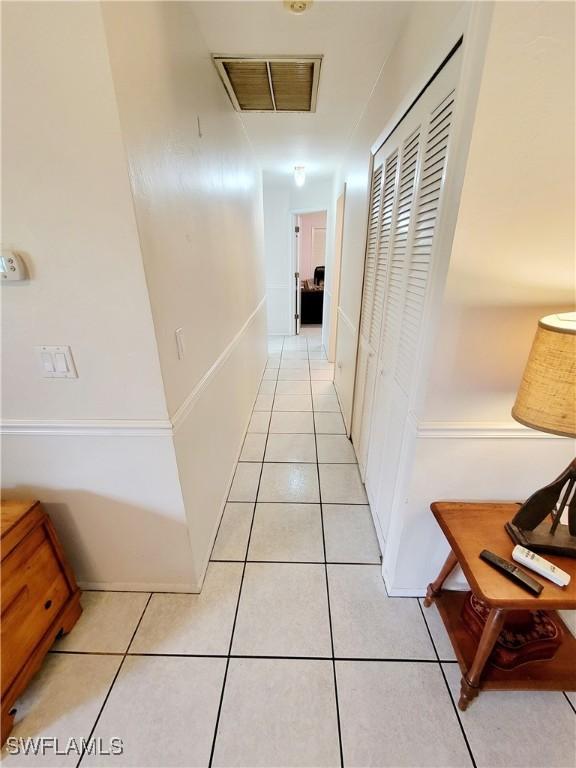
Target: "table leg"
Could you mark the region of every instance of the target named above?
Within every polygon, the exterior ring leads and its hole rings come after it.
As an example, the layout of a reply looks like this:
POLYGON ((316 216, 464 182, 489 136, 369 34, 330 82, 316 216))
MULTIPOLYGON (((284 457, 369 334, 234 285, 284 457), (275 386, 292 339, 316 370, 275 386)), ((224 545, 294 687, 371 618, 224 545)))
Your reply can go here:
POLYGON ((506 610, 499 608, 492 608, 489 614, 480 639, 474 659, 470 668, 462 677, 461 684, 460 698, 458 704, 459 709, 465 711, 472 700, 478 695, 481 675, 490 654, 503 627, 506 614, 506 610))
POLYGON ((458 563, 456 555, 451 550, 436 580, 428 585, 427 592, 424 602, 424 606, 428 607, 432 604, 433 600, 441 591, 444 582, 458 563))

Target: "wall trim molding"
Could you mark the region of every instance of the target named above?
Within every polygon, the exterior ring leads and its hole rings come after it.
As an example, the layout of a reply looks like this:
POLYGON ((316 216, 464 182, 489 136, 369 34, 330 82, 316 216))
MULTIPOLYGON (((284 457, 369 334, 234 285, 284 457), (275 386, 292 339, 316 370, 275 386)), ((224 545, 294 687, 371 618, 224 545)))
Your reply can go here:
POLYGON ((238 332, 180 406, 170 419, 144 419, 140 420, 106 419, 73 420, 67 419, 7 419, 0 422, 0 435, 55 436, 90 436, 171 437, 185 421, 209 383, 230 356, 257 315, 265 305, 266 296, 264 296, 238 332))
POLYGON ((79 580, 78 585, 83 591, 87 591, 138 592, 157 592, 198 594, 201 591, 200 588, 192 584, 184 583, 167 583, 154 582, 132 583, 99 581, 95 582, 79 580))
POLYGON ((129 420, 113 419, 71 420, 39 419, 35 420, 4 420, 0 427, 0 434, 5 435, 88 436, 171 436, 173 430, 172 423, 168 420, 129 420))
POLYGON ((337 309, 338 314, 350 329, 353 333, 356 333, 356 327, 349 317, 347 315, 341 308, 339 305, 337 309))
POLYGON ((418 438, 429 439, 492 439, 496 438, 511 439, 566 439, 559 436, 534 430, 512 421, 507 422, 452 421, 423 421, 416 422, 416 432, 418 438))
POLYGON ((171 417, 172 428, 175 433, 186 420, 191 411, 202 394, 207 387, 209 382, 217 373, 229 357, 259 312, 266 303, 266 294, 264 296, 241 328, 211 366, 198 383, 171 417))

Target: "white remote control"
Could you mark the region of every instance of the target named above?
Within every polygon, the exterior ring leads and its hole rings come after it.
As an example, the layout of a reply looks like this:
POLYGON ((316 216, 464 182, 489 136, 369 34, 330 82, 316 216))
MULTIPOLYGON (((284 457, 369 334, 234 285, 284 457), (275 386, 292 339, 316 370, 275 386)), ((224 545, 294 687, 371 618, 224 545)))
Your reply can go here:
POLYGON ((520 545, 516 545, 512 552, 512 558, 517 562, 521 564, 562 587, 566 586, 570 583, 571 576, 547 560, 536 554, 530 550, 520 545))

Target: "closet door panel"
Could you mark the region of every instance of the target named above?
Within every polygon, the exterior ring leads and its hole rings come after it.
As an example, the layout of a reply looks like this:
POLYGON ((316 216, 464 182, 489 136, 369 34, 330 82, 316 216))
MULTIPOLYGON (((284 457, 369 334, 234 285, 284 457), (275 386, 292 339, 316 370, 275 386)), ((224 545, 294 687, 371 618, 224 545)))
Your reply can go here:
POLYGON ((352 427, 352 436, 359 458, 360 471, 364 472, 364 464, 367 448, 366 432, 363 426, 366 412, 370 405, 366 402, 367 382, 371 361, 374 355, 369 345, 374 299, 381 209, 383 170, 383 162, 377 155, 374 160, 369 207, 368 228, 365 261, 358 350, 356 369, 352 427))
POLYGON ((430 286, 434 255, 434 238, 441 205, 455 101, 455 89, 461 54, 457 52, 401 124, 400 171, 397 205, 392 222, 390 262, 384 298, 376 377, 370 415, 371 431, 366 461, 365 482, 372 509, 386 538, 401 465, 404 435, 417 375, 416 368, 422 336, 422 324, 430 286))
POLYGON ((381 331, 382 319, 389 268, 391 241, 395 213, 397 205, 398 165, 398 151, 394 150, 386 160, 381 207, 382 207, 377 253, 373 305, 369 333, 369 347, 376 352, 378 350, 381 331))
POLYGON ((431 111, 427 142, 423 148, 422 169, 422 178, 418 200, 416 205, 414 231, 410 264, 408 268, 405 300, 398 349, 398 356, 395 373, 395 381, 407 395, 409 394, 420 335, 421 324, 429 282, 432 256, 432 248, 439 208, 448 148, 449 130, 452 123, 454 104, 454 89, 431 111), (442 139, 438 139, 438 126, 440 122, 443 126, 441 131, 442 139))
POLYGON ((374 168, 372 179, 372 184, 365 265, 360 330, 360 335, 366 342, 369 338, 369 332, 373 306, 377 251, 378 245, 378 233, 380 221, 383 167, 381 163, 374 168))
POLYGON ((421 129, 417 112, 408 124, 411 128, 401 144, 399 152, 399 167, 397 197, 393 212, 390 228, 389 266, 387 270, 386 290, 383 299, 383 315, 380 319, 379 330, 378 356, 373 383, 370 422, 372 426, 366 467, 365 480, 368 497, 372 504, 376 504, 379 484, 378 474, 384 436, 378 427, 381 422, 380 408, 382 404, 375 395, 375 388, 380 385, 378 381, 393 364, 395 351, 400 333, 403 307, 403 288, 406 278, 408 246, 413 217, 412 213, 416 183, 421 136, 421 129))
POLYGON ((397 149, 392 149, 384 161, 384 172, 380 202, 380 218, 375 259, 373 288, 369 310, 365 315, 364 334, 360 336, 358 373, 362 380, 358 383, 361 388, 361 406, 356 415, 356 439, 355 444, 362 476, 364 478, 371 431, 371 421, 378 352, 382 321, 384 301, 387 285, 391 252, 393 227, 396 209, 398 202, 399 164, 398 160, 399 154, 397 149))

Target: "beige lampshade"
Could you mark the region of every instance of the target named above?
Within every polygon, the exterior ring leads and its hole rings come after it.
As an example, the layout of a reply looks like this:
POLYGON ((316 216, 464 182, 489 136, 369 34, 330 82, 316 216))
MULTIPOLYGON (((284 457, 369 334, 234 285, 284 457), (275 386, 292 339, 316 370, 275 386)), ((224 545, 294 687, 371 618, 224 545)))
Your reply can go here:
POLYGON ((539 321, 537 330, 512 412, 513 417, 521 423, 538 430, 566 436, 576 436, 576 312, 546 316, 539 321))

